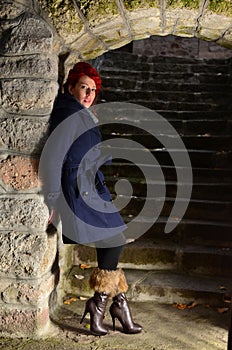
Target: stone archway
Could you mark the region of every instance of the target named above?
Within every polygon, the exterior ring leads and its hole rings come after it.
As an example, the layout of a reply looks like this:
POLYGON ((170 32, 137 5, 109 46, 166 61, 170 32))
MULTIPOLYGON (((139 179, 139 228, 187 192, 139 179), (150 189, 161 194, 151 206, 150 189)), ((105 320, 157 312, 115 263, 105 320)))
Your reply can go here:
POLYGON ((59 276, 57 267, 59 262, 61 278, 58 299, 62 297, 62 278, 64 278, 65 266, 69 263, 70 251, 59 246, 56 235, 49 235, 45 232, 47 216, 47 211, 43 203, 43 199, 39 193, 40 187, 37 177, 37 168, 38 158, 46 136, 47 123, 58 88, 58 68, 59 57, 68 57, 65 63, 65 71, 77 60, 96 58, 105 52, 122 46, 134 40, 146 38, 152 35, 164 36, 170 34, 188 37, 195 37, 213 41, 231 49, 232 36, 231 32, 232 18, 232 9, 229 0, 217 1, 194 0, 130 1, 126 0, 96 1, 73 0, 33 1, 27 0, 17 1, 9 0, 1 4, 1 43, 0 47, 1 83, 1 131, 0 135, 1 153, 0 167, 1 215, 0 267, 1 281, 0 329, 2 333, 19 336, 35 336, 47 332, 49 324, 49 310, 53 305, 51 298, 59 276))

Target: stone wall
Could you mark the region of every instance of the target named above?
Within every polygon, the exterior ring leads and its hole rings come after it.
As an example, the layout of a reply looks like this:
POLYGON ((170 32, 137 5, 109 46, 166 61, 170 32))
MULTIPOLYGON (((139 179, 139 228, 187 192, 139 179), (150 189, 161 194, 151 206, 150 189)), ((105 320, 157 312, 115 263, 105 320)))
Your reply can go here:
POLYGON ((206 58, 223 59, 232 57, 232 50, 221 46, 214 42, 210 41, 206 41, 196 38, 186 38, 172 35, 168 35, 164 37, 158 36, 152 36, 149 38, 141 40, 133 41, 132 53, 148 56, 158 56, 179 57, 183 57, 206 58))
POLYGON ((48 236, 45 232, 45 226, 48 214, 40 193, 40 185, 37 174, 38 157, 46 137, 47 122, 57 90, 58 59, 54 47, 54 34, 51 28, 36 12, 30 2, 16 2, 8 1, 1 5, 0 73, 1 95, 0 124, 0 229, 1 236, 0 243, 0 331, 4 334, 9 334, 13 336, 26 335, 37 335, 44 332, 49 324, 49 302, 50 294, 54 290, 56 275, 53 271, 54 264, 57 252, 57 236, 48 236))

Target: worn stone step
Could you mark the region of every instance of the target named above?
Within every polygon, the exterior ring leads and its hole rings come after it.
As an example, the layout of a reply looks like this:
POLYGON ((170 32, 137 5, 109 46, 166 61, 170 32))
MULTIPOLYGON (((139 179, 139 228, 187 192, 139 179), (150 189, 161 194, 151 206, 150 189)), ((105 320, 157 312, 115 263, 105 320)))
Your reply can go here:
MULTIPOLYGON (((200 199, 220 201, 230 201, 232 198, 232 183, 194 183, 194 177, 191 195, 191 199, 200 199)), ((127 175, 127 179, 132 186, 133 190, 133 196, 141 197, 146 196, 147 190, 147 184, 149 184, 149 187, 152 188, 153 193, 160 193, 165 183, 166 197, 176 197, 177 187, 177 181, 159 181, 146 179, 143 177, 134 177, 134 173, 128 174, 127 175)), ((120 178, 109 177, 105 176, 106 183, 112 194, 114 194, 116 182, 121 179, 125 179, 124 177, 120 178)), ((186 193, 188 193, 187 190, 189 187, 189 183, 182 183, 178 182, 178 186, 181 187, 182 197, 186 193)))
POLYGON ((206 277, 208 276, 198 276, 187 274, 182 274, 177 272, 165 271, 149 271, 149 272, 138 270, 126 270, 127 279, 130 287, 129 292, 129 296, 135 300, 150 300, 159 302, 188 304, 195 302, 200 304, 217 305, 225 305, 225 301, 229 299, 231 292, 231 282, 230 278, 223 278, 220 276, 206 277))
MULTIPOLYGON (((144 270, 126 269, 125 274, 128 282, 129 288, 127 295, 131 299, 138 301, 154 301, 167 304, 177 303, 188 304, 192 303, 201 304, 205 304, 213 306, 224 306, 230 295, 231 291, 231 279, 215 276, 211 277, 203 276, 198 276, 180 273, 173 271, 150 271, 144 270)), ((92 292, 89 288, 88 283, 89 277, 92 269, 81 270, 78 266, 73 266, 70 270, 66 284, 66 290, 75 295, 80 295, 88 297, 92 296, 92 292)))
MULTIPOLYGON (((133 89, 127 89, 121 88, 120 90, 116 88, 108 88, 103 91, 101 95, 104 100, 109 101, 120 101, 137 100, 153 101, 151 102, 159 101, 164 102, 168 101, 170 103, 177 101, 181 103, 191 102, 193 104, 205 102, 203 103, 207 105, 209 103, 213 105, 218 104, 222 105, 226 103, 226 96, 223 90, 215 92, 203 92, 205 91, 197 92, 191 92, 169 91, 145 90, 144 89, 140 90, 139 88, 133 89)), ((229 101, 229 95, 228 97, 228 103, 229 101)))
MULTIPOLYGON (((181 137, 182 135, 189 136, 200 136, 204 137, 217 136, 225 136, 232 135, 232 120, 212 119, 189 119, 183 120, 171 118, 167 121, 177 132, 181 137)), ((173 130, 168 124, 164 129, 164 123, 163 119, 159 120, 154 118, 153 120, 149 120, 145 119, 139 122, 137 126, 133 131, 133 126, 126 124, 115 124, 112 120, 112 123, 104 125, 101 128, 103 136, 110 133, 118 136, 123 135, 128 132, 133 135, 140 131, 145 132, 144 130, 159 135, 165 131, 165 134, 169 134, 173 130)))
MULTIPOLYGON (((222 182, 220 183, 230 184, 232 177, 232 169, 227 169, 213 168, 215 169, 201 167, 203 168, 192 168, 193 178, 194 183, 207 183, 211 184, 216 183, 222 182)), ((128 178, 128 174, 133 174, 132 178, 137 178, 139 179, 143 177, 139 166, 132 163, 124 162, 117 162, 114 160, 110 166, 104 166, 101 168, 106 176, 111 177, 115 179, 115 181, 119 178, 128 178)), ((162 170, 166 181, 176 181, 176 168, 173 166, 162 166, 162 170)), ((160 177, 156 171, 157 166, 153 166, 154 172, 156 174, 155 181, 162 181, 162 177, 160 177)), ((188 172, 188 168, 181 168, 184 174, 185 171, 188 172)), ((142 164, 145 169, 150 166, 142 164)))
POLYGON ((231 84, 230 78, 230 74, 225 74, 221 75, 210 73, 211 74, 204 73, 198 74, 200 73, 187 72, 183 73, 179 72, 154 72, 134 71, 130 70, 123 72, 116 69, 105 69, 101 68, 100 74, 105 78, 106 77, 113 79, 116 78, 121 79, 125 79, 125 75, 128 80, 135 79, 139 81, 147 81, 159 83, 166 82, 164 83, 171 82, 171 83, 176 82, 185 81, 185 83, 196 84, 206 84, 211 83, 216 85, 219 84, 219 85, 223 84, 227 86, 231 84))
POLYGON ((110 60, 114 62, 115 63, 118 61, 129 61, 140 63, 144 62, 151 63, 158 63, 156 62, 165 63, 175 63, 198 64, 205 63, 205 62, 210 65, 224 65, 228 66, 230 63, 230 59, 227 58, 223 59, 206 58, 206 59, 202 58, 184 57, 162 56, 148 56, 127 52, 123 52, 115 50, 113 51, 109 51, 105 53, 104 53, 102 57, 106 60, 110 60))
POLYGON ((107 59, 103 61, 103 65, 101 66, 100 70, 106 71, 108 68, 112 70, 125 71, 126 73, 129 69, 133 71, 154 72, 162 72, 195 73, 209 73, 226 74, 230 72, 230 65, 207 64, 207 61, 201 61, 200 64, 198 62, 192 63, 188 63, 184 61, 176 63, 176 62, 167 62, 162 61, 158 62, 157 61, 153 62, 145 62, 147 61, 138 62, 131 60, 129 64, 127 60, 117 60, 116 62, 112 60, 107 59))
MULTIPOLYGON (((150 241, 141 239, 126 245, 120 257, 120 266, 123 268, 146 270, 174 270, 183 273, 188 273, 211 276, 217 275, 222 277, 232 277, 232 271, 231 267, 232 261, 232 248, 186 245, 164 240, 161 241, 157 240, 150 241)), ((96 253, 94 249, 86 246, 80 246, 74 251, 76 264, 86 263, 93 265, 96 260, 96 253)))
MULTIPOLYGON (((222 247, 226 249, 232 248, 232 224, 227 222, 218 222, 214 220, 201 220, 199 219, 191 220, 183 218, 173 230, 169 234, 165 233, 165 228, 168 218, 160 216, 154 224, 153 223, 152 218, 138 217, 134 219, 135 223, 135 234, 137 235, 138 239, 143 241, 147 240, 151 242, 159 240, 162 241, 169 241, 181 244, 207 246, 213 246, 218 248, 222 247), (142 230, 144 226, 144 222, 150 222, 151 224, 150 228, 145 231, 141 237, 139 234, 142 230)), ((175 221, 171 219, 171 223, 175 221)))
MULTIPOLYGON (((192 168, 209 168, 232 169, 232 153, 230 150, 226 151, 202 150, 196 150, 188 149, 188 153, 191 163, 192 168)), ((131 159, 137 159, 136 164, 141 164, 141 160, 145 157, 145 153, 142 152, 147 152, 147 147, 142 150, 136 149, 130 150, 130 154, 127 148, 119 147, 121 148, 111 147, 107 147, 106 151, 108 155, 109 154, 117 154, 117 158, 122 157, 122 160, 118 159, 119 162, 123 160, 123 154, 130 155, 131 159)), ((169 153, 163 146, 162 148, 150 149, 150 153, 154 156, 161 166, 173 166, 173 162, 169 153)), ((178 156, 184 157, 180 154, 186 151, 181 150, 177 150, 178 156)))
POLYGON ((132 140, 149 149, 161 148, 165 145, 167 145, 171 148, 174 143, 174 140, 181 138, 185 145, 186 149, 205 150, 215 150, 219 151, 222 150, 226 151, 228 150, 232 150, 232 135, 212 135, 208 134, 198 135, 181 135, 177 134, 174 136, 172 130, 164 130, 162 125, 160 133, 158 126, 156 129, 155 127, 152 122, 152 125, 155 129, 150 129, 151 133, 147 132, 143 129, 139 129, 135 130, 131 126, 119 125, 110 125, 107 131, 105 127, 103 132, 104 136, 104 139, 116 139, 120 138, 120 142, 123 148, 127 143, 126 139, 132 140), (124 132, 119 130, 124 129, 124 132))
POLYGON ((100 111, 103 109, 106 114, 107 115, 101 114, 101 120, 104 122, 111 122, 124 120, 128 120, 135 123, 137 125, 142 127, 144 122, 152 122, 158 120, 160 120, 160 116, 168 120, 173 120, 173 119, 182 121, 201 120, 203 121, 203 125, 207 120, 216 120, 227 121, 231 123, 231 111, 219 110, 214 111, 208 110, 197 111, 171 110, 158 109, 155 111, 148 107, 145 108, 137 103, 130 104, 127 100, 125 104, 121 104, 116 102, 116 106, 114 103, 109 103, 99 104, 100 111), (158 115, 155 114, 158 113, 158 115))
POLYGON ((191 220, 212 220, 216 222, 225 222, 232 223, 232 201, 216 201, 203 199, 193 200, 195 199, 175 198, 156 198, 132 197, 122 196, 121 194, 121 199, 127 199, 128 204, 120 211, 121 215, 129 221, 135 217, 139 215, 146 201, 148 206, 146 210, 146 215, 152 218, 155 214, 156 210, 160 211, 160 215, 168 217, 170 214, 174 204, 174 202, 178 203, 186 203, 187 208, 185 213, 184 218, 191 220))
POLYGON ((128 80, 127 76, 114 76, 114 80, 112 77, 102 75, 102 90, 107 91, 112 88, 117 89, 122 88, 127 90, 127 89, 131 90, 136 89, 142 91, 153 91, 174 92, 172 91, 181 92, 190 92, 194 93, 201 92, 209 92, 214 93, 212 92, 218 93, 216 92, 225 91, 225 86, 229 95, 231 88, 231 84, 228 83, 227 85, 223 84, 207 83, 208 82, 202 83, 187 83, 178 81, 174 82, 164 80, 159 82, 155 80, 149 81, 145 81, 136 79, 132 79, 128 80))
MULTIPOLYGON (((191 112, 197 112, 201 113, 202 111, 215 112, 219 111, 224 112, 228 112, 230 108, 230 105, 226 105, 223 103, 216 103, 216 101, 213 103, 202 102, 194 103, 190 102, 172 101, 164 100, 166 101, 144 100, 140 99, 136 98, 138 99, 130 99, 122 101, 123 102, 127 102, 140 105, 151 109, 158 112, 161 110, 178 111, 191 112)), ((107 102, 112 102, 110 99, 105 101, 107 102)))

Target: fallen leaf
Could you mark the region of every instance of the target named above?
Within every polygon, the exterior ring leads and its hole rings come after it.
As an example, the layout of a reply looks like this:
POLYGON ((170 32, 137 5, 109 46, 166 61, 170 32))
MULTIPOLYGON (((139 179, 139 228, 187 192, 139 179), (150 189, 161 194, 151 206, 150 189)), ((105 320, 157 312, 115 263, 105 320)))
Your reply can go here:
POLYGON ((229 309, 230 308, 217 308, 218 313, 222 314, 223 313, 227 312, 229 309))
POLYGON ((77 298, 75 297, 73 297, 71 298, 70 299, 71 302, 76 302, 77 300, 77 298))
POLYGON ((221 285, 220 287, 219 285, 219 289, 222 290, 227 290, 227 288, 226 287, 221 285))
POLYGON ((90 269, 91 267, 91 265, 87 264, 80 264, 79 266, 82 270, 86 269, 90 269))
POLYGON ((190 309, 195 307, 199 304, 195 301, 193 302, 191 303, 193 304, 188 305, 189 310, 190 309))
POLYGON ((87 300, 89 298, 81 296, 78 298, 83 301, 87 300))
POLYGON ((195 301, 190 304, 185 304, 177 303, 172 306, 175 306, 177 309, 182 310, 187 309, 191 309, 197 306, 199 304, 195 301))
POLYGON ((65 300, 63 303, 66 305, 70 305, 72 303, 68 300, 65 300))
POLYGON ((74 276, 75 278, 80 280, 84 279, 84 276, 82 275, 77 275, 75 274, 74 276))
POLYGON ((223 301, 226 303, 231 303, 231 297, 229 296, 224 296, 223 301))

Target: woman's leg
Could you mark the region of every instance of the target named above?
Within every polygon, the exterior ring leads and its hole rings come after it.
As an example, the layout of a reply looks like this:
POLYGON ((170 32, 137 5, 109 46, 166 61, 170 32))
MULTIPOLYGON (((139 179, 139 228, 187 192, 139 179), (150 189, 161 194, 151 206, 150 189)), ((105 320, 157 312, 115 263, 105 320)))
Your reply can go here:
POLYGON ((99 269, 108 270, 116 270, 118 265, 119 259, 124 246, 117 246, 119 247, 103 248, 96 248, 97 256, 98 267, 99 269))
POLYGON ((107 332, 103 325, 103 320, 108 298, 112 298, 113 302, 110 308, 110 312, 113 322, 113 327, 115 330, 115 317, 119 320, 125 333, 137 333, 141 332, 142 328, 141 326, 133 322, 130 309, 125 294, 128 288, 127 282, 124 273, 122 269, 117 268, 120 256, 124 246, 117 246, 119 247, 105 248, 96 248, 97 254, 98 267, 92 271, 89 282, 90 286, 95 292, 94 296, 87 301, 86 308, 84 315, 88 312, 90 312, 91 319, 90 326, 93 334, 102 335, 106 334, 107 332))

